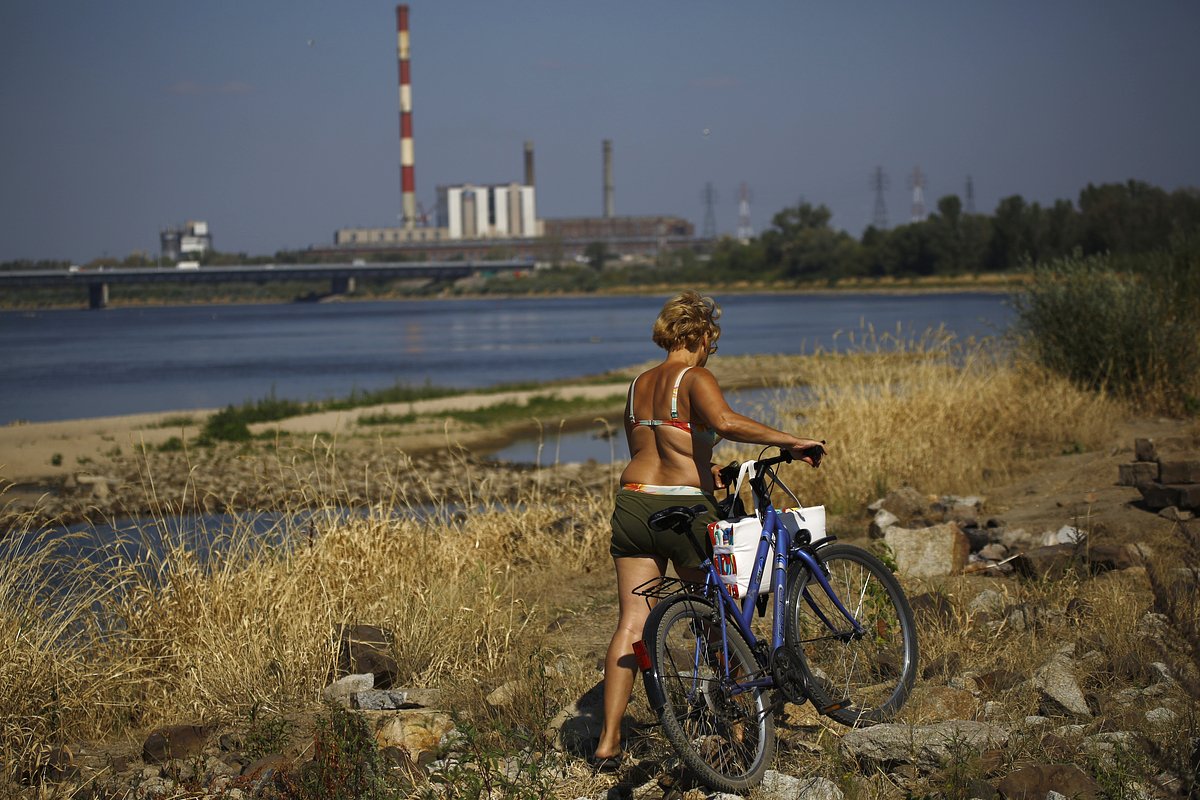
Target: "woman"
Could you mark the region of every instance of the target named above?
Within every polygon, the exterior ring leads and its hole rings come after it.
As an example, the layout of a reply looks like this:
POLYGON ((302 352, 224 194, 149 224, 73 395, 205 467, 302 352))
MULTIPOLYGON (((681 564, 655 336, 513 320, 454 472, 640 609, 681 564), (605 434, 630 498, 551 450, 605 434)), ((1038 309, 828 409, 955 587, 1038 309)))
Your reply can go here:
POLYGON ((665 361, 638 376, 629 388, 624 425, 632 459, 622 474, 612 520, 611 553, 615 562, 619 599, 619 620, 605 660, 604 725, 591 762, 600 771, 614 771, 621 763, 620 725, 630 697, 637 667, 632 644, 640 639, 649 610, 645 598, 631 594, 634 587, 665 574, 668 559, 683 580, 703 582, 700 560, 685 536, 650 530, 646 519, 655 512, 672 505, 705 503, 711 512, 696 519, 693 530, 701 541, 707 542, 707 524, 718 518, 713 491, 723 485, 711 457, 716 438, 790 449, 796 458, 817 467, 824 452, 821 442, 781 432, 730 410, 713 375, 704 367, 710 355, 717 351, 719 308, 713 300, 689 290, 666 302, 653 327, 653 341, 667 352, 665 361))

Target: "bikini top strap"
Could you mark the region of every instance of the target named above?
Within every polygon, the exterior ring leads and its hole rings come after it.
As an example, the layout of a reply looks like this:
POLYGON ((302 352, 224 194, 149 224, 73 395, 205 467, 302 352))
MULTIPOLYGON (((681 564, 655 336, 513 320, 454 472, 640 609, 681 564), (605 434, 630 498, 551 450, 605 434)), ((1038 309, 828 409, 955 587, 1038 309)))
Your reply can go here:
POLYGON ((691 369, 690 366, 684 368, 677 377, 673 387, 671 398, 671 403, 670 418, 673 420, 678 419, 678 415, 677 400, 681 381, 685 373, 691 369))
POLYGON ((634 411, 634 387, 639 376, 634 378, 629 387, 628 396, 629 420, 636 424, 636 417, 634 411))

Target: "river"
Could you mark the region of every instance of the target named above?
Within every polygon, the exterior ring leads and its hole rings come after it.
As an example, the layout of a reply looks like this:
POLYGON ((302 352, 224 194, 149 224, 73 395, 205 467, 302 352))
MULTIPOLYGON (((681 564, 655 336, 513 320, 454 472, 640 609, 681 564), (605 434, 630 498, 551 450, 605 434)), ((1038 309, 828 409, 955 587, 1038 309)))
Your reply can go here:
MULTIPOLYGON (((593 374, 653 359, 660 355, 649 339, 650 327, 666 296, 646 296, 345 302, 341 303, 162 307, 0 312, 0 424, 218 407, 275 394, 293 400, 320 400, 402 383, 474 388, 509 382, 544 381, 593 374)), ((834 293, 818 295, 750 294, 718 297, 723 309, 720 355, 810 352, 815 346, 836 347, 865 325, 917 334, 942 325, 961 337, 1001 335, 1013 319, 1004 295, 979 293, 884 295, 834 293)))

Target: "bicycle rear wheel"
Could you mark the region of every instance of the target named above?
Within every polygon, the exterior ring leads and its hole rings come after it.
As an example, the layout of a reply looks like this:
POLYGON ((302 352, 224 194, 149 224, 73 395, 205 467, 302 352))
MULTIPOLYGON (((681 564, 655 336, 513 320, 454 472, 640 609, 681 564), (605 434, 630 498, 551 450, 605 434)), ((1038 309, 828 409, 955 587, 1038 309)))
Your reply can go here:
POLYGON ((879 559, 859 547, 837 543, 818 549, 817 554, 834 592, 865 631, 858 636, 805 566, 795 566, 789 577, 786 602, 785 641, 802 672, 810 698, 820 712, 849 727, 890 720, 904 704, 913 686, 918 663, 918 645, 912 610, 896 578, 879 559))
POLYGON ((738 682, 762 675, 748 643, 732 623, 727 624, 728 678, 715 605, 698 596, 680 595, 657 605, 646 622, 645 641, 655 667, 646 677, 658 682, 664 702, 659 714, 665 734, 686 765, 707 785, 721 792, 743 792, 757 785, 774 757, 776 743, 772 710, 765 689, 740 687, 738 682))

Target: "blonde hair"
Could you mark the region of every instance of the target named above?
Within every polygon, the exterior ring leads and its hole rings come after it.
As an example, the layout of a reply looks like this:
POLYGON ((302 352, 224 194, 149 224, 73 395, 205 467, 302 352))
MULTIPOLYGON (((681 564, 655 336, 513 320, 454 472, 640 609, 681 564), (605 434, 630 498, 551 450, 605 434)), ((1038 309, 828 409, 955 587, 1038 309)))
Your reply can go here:
POLYGON ((716 342, 720 335, 720 328, 717 322, 721 314, 721 309, 711 297, 702 296, 697 292, 688 290, 666 302, 653 326, 652 337, 654 343, 669 352, 681 348, 694 352, 701 344, 701 340, 707 337, 710 346, 716 342))

